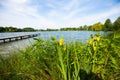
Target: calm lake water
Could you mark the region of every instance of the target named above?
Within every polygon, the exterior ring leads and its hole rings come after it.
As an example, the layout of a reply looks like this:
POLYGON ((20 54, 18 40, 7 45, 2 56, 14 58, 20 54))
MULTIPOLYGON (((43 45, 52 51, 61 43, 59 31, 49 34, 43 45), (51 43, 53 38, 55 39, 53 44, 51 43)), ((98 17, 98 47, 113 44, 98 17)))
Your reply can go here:
MULTIPOLYGON (((63 36, 66 42, 67 41, 78 41, 85 42, 89 39, 91 34, 95 34, 99 32, 91 31, 47 31, 45 32, 19 32, 5 33, 0 33, 0 38, 12 36, 17 36, 29 34, 33 34, 40 33, 40 35, 36 37, 39 38, 43 38, 45 40, 50 39, 51 36, 55 36, 58 40, 63 36)), ((33 43, 36 41, 32 39, 34 38, 27 38, 29 39, 20 40, 16 41, 3 44, 0 44, 0 54, 7 54, 11 53, 16 50, 18 51, 19 50, 23 49, 28 46, 33 44, 33 43)), ((100 32, 102 36, 104 33, 104 32, 100 32)))

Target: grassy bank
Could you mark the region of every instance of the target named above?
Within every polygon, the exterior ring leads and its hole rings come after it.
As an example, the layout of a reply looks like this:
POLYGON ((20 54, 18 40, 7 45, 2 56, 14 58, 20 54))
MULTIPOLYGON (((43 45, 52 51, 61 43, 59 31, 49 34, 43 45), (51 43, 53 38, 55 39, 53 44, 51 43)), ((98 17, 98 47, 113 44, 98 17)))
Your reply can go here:
POLYGON ((120 37, 118 33, 113 34, 109 35, 109 37, 101 38, 99 34, 93 35, 91 37, 86 44, 84 44, 80 42, 64 42, 64 37, 63 37, 59 40, 58 40, 53 37, 51 37, 51 39, 46 41, 41 39, 36 39, 37 41, 33 45, 18 53, 5 58, 1 56, 0 59, 0 80, 120 80, 120 45, 120 37))

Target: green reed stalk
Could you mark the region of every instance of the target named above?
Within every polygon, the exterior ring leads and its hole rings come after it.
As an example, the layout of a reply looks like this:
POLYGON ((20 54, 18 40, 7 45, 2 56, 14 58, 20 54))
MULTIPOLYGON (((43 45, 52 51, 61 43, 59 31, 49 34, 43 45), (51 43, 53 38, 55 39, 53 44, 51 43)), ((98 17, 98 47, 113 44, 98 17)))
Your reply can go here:
POLYGON ((64 63, 63 58, 63 54, 61 50, 60 46, 56 47, 58 48, 58 56, 60 64, 58 64, 58 68, 59 68, 63 76, 63 79, 66 80, 67 80, 66 72, 64 63))

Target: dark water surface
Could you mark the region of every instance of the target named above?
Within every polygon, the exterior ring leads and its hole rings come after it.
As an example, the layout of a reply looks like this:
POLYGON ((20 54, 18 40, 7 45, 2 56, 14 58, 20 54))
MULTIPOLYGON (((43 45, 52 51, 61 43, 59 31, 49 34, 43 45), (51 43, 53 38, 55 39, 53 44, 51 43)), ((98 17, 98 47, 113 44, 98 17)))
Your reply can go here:
MULTIPOLYGON (((45 40, 50 39, 51 36, 55 36, 58 40, 59 39, 63 36, 66 42, 67 41, 78 41, 85 42, 89 39, 91 34, 96 34, 99 32, 91 31, 48 31, 44 32, 19 32, 5 33, 0 33, 0 38, 12 36, 18 36, 22 35, 33 34, 40 33, 40 35, 36 37, 41 38, 43 38, 45 40)), ((35 41, 33 38, 27 38, 29 39, 20 40, 12 42, 11 42, 0 44, 0 54, 7 54, 11 53, 16 50, 18 51, 19 50, 23 49, 28 46, 33 44, 35 41)), ((104 32, 100 32, 102 36, 104 33, 104 32)))

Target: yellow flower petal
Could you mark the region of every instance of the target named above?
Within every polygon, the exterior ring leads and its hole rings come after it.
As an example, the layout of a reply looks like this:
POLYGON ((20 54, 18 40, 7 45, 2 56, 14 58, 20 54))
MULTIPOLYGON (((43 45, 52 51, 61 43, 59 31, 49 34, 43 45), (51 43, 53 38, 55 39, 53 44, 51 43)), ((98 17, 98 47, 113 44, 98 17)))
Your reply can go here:
POLYGON ((59 45, 62 46, 64 42, 64 39, 62 37, 59 41, 59 45))
POLYGON ((94 51, 96 51, 96 46, 93 47, 94 51))
POLYGON ((96 37, 95 40, 100 41, 100 37, 96 37))
POLYGON ((93 44, 93 40, 89 40, 88 43, 88 44, 92 45, 93 44))
POLYGON ((66 47, 65 46, 63 50, 66 51, 66 47))

